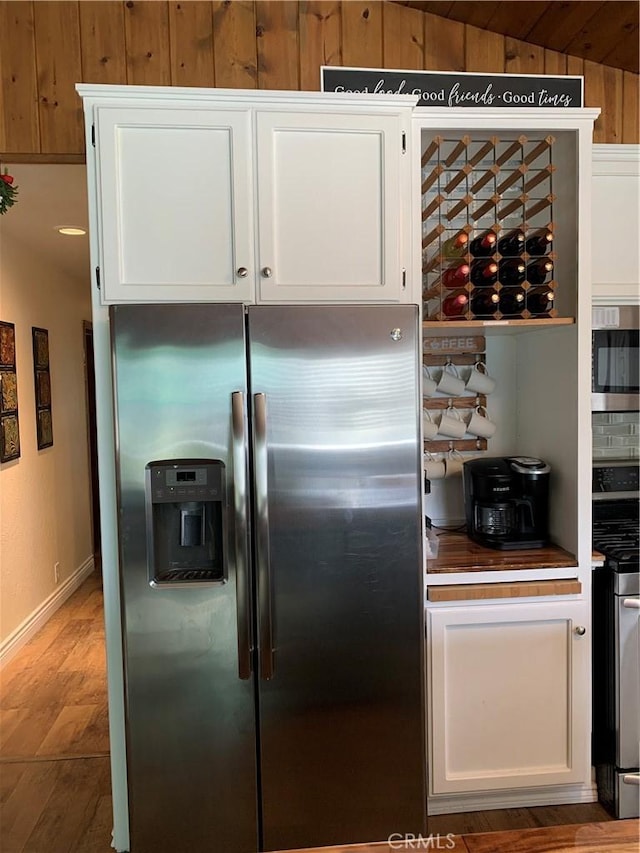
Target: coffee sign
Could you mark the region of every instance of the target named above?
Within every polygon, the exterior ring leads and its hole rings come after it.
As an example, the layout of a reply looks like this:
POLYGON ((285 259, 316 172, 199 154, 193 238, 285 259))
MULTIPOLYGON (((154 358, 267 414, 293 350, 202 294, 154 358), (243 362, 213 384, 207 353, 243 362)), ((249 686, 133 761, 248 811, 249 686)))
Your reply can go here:
POLYGON ((583 78, 575 76, 553 76, 486 74, 377 69, 321 66, 321 91, 334 92, 378 94, 402 94, 419 96, 418 106, 456 107, 549 108, 574 108, 583 106, 583 78))

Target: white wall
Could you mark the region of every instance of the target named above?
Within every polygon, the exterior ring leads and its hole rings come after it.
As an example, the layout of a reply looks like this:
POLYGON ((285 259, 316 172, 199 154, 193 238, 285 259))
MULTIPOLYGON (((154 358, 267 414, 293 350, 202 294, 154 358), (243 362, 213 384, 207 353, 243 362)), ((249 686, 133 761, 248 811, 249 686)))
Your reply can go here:
POLYGON ((90 294, 88 280, 74 280, 34 253, 32 247, 3 231, 0 223, 0 319, 15 324, 21 457, 0 466, 0 648, 27 623, 71 576, 91 559, 90 481, 87 433, 83 341, 83 321, 91 319, 90 294), (53 447, 38 451, 36 437, 32 342, 32 325, 48 329, 52 394, 53 447), (54 562, 60 562, 59 585, 54 580, 54 562))

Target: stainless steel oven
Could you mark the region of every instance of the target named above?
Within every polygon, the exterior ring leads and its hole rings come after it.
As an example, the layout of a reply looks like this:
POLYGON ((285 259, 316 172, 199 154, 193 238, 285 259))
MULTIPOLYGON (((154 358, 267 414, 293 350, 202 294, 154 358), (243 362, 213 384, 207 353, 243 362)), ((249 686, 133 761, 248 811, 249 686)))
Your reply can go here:
POLYGON ((639 817, 640 792, 640 579, 638 546, 639 524, 639 471, 637 462, 616 462, 593 465, 593 546, 605 556, 604 564, 593 572, 592 599, 593 603, 593 763, 595 767, 599 799, 619 818, 639 817))
POLYGON ((640 400, 639 377, 640 373, 639 348, 639 326, 640 306, 615 306, 594 306, 592 316, 592 412, 640 410, 640 400))

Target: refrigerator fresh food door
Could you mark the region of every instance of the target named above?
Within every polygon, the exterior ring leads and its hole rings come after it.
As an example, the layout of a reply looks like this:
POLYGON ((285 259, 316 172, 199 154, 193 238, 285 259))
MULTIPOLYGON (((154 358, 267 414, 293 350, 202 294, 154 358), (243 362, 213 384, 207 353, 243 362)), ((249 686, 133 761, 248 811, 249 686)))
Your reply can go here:
POLYGON ((246 571, 246 497, 243 493, 247 463, 245 418, 246 369, 243 305, 163 305, 121 305, 111 308, 117 427, 121 575, 125 640, 127 750, 132 851, 143 853, 220 850, 226 853, 253 853, 258 849, 254 682, 249 671, 249 598, 246 571))
POLYGON ((420 517, 421 513, 418 374, 419 363, 418 310, 412 306, 257 306, 249 308, 249 342, 255 474, 255 547, 260 648, 259 699, 263 836, 264 850, 386 840, 391 833, 425 832, 423 681, 423 607, 420 517))

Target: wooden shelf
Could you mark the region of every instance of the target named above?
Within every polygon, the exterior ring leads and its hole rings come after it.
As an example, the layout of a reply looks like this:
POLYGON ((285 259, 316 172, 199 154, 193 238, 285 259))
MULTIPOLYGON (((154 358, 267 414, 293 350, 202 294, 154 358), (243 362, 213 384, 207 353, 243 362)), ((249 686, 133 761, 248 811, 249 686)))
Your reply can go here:
POLYGON ((544 548, 513 550, 495 550, 481 546, 472 541, 463 533, 444 532, 438 535, 439 544, 438 557, 428 561, 427 574, 497 571, 507 571, 528 570, 542 568, 563 568, 577 566, 576 556, 553 544, 544 548))
POLYGON ((452 330, 456 331, 474 329, 482 329, 492 331, 501 330, 511 334, 521 330, 528 331, 550 327, 569 326, 575 324, 575 317, 556 317, 554 318, 539 318, 504 320, 465 320, 423 321, 423 329, 431 335, 436 329, 446 335, 452 330))

